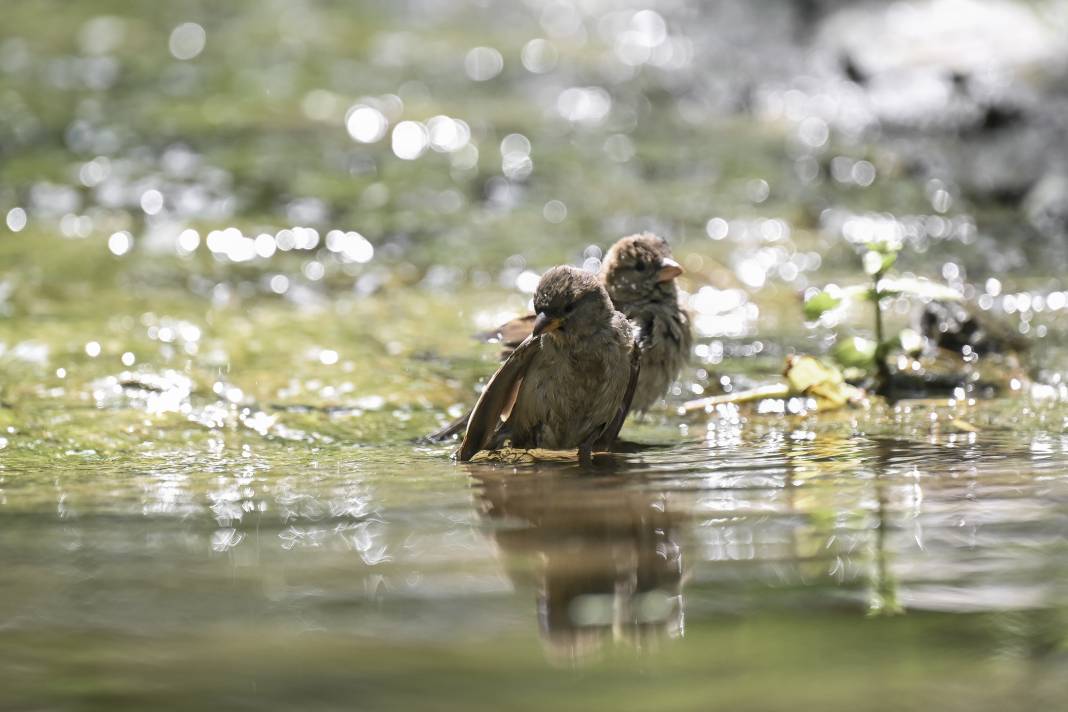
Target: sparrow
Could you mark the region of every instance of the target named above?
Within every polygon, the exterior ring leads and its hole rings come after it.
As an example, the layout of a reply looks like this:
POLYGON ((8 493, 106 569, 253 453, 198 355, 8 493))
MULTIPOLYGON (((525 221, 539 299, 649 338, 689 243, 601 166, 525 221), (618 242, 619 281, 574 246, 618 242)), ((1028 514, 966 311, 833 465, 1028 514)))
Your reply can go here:
MULTIPOLYGON (((616 242, 606 253, 599 276, 617 310, 625 314, 638 330, 642 365, 632 408, 644 413, 664 395, 687 361, 692 347, 692 330, 689 315, 680 304, 675 279, 684 272, 682 267, 673 259, 667 242, 655 234, 647 232, 625 237, 616 242)), ((500 326, 490 336, 502 344, 501 358, 505 358, 531 333, 536 316, 532 314, 514 319, 500 326)), ((429 441, 441 441, 462 430, 469 419, 469 412, 427 437, 429 441)))
POLYGON ((580 459, 587 460, 594 449, 602 450, 611 447, 628 413, 639 376, 639 355, 633 328, 625 316, 614 309, 608 293, 592 273, 569 266, 554 267, 543 275, 534 294, 535 313, 530 334, 514 349, 487 384, 472 411, 457 458, 461 461, 470 460, 479 450, 498 449, 508 443, 514 448, 579 449, 580 459))
POLYGON ((639 333, 638 341, 641 352, 641 373, 636 389, 632 406, 635 411, 644 412, 663 397, 686 363, 691 352, 693 336, 689 314, 680 304, 675 279, 683 273, 682 267, 673 259, 667 242, 655 234, 647 232, 622 238, 609 249, 602 264, 600 278, 616 308, 627 316, 639 333))

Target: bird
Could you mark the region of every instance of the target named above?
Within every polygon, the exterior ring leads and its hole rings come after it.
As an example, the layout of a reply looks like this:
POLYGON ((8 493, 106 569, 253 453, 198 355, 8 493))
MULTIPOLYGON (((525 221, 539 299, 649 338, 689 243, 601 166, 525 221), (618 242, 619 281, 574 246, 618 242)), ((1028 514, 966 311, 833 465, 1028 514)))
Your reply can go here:
POLYGON ((611 447, 627 415, 640 372, 639 357, 634 331, 626 316, 615 310, 608 294, 594 274, 571 266, 553 267, 540 278, 534 297, 535 316, 531 332, 510 354, 484 388, 472 412, 457 457, 461 461, 470 460, 478 451, 498 449, 508 443, 515 448, 578 449, 580 459, 588 459, 593 451, 611 447))
POLYGON ((600 277, 616 308, 625 314, 639 332, 638 340, 641 351, 641 373, 632 406, 635 411, 644 413, 663 396, 684 367, 691 352, 693 338, 690 316, 680 304, 675 279, 683 273, 682 267, 673 259, 667 241, 652 233, 646 232, 621 238, 609 249, 602 264, 600 277))
MULTIPOLYGON (((693 341, 691 321, 688 313, 680 303, 675 279, 683 273, 683 268, 673 259, 667 241, 650 231, 624 237, 611 246, 605 256, 599 275, 616 309, 625 314, 639 331, 642 366, 632 407, 634 411, 644 413, 663 397, 688 360, 693 341)), ((536 315, 530 314, 512 320, 500 326, 489 335, 501 344, 504 359, 531 333, 536 315)), ((469 411, 427 437, 429 441, 440 442, 463 430, 470 416, 469 411)))

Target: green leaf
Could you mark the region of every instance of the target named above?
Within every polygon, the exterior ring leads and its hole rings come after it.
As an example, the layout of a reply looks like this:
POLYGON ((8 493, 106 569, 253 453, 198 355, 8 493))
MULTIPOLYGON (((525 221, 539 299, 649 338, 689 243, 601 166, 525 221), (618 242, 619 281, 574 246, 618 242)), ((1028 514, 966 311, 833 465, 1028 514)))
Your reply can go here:
POLYGON ((870 368, 874 363, 877 345, 874 341, 854 336, 839 341, 831 353, 837 362, 847 367, 864 368, 870 368))
POLYGON ((834 309, 842 305, 865 301, 873 301, 873 291, 870 285, 852 285, 832 291, 822 290, 814 294, 811 298, 807 299, 804 305, 804 312, 806 320, 811 321, 817 320, 826 312, 834 309))
POLYGON ((874 301, 874 293, 872 287, 868 284, 862 285, 855 285, 843 288, 840 294, 842 301, 852 303, 865 301, 869 302, 874 301))
POLYGON ((867 249, 888 256, 894 256, 895 260, 897 253, 901 251, 903 244, 897 239, 891 238, 887 239, 875 240, 867 244, 867 249))
POLYGON ((804 314, 806 319, 810 321, 814 321, 818 319, 826 312, 838 307, 842 302, 841 298, 833 295, 826 291, 819 291, 807 300, 804 305, 804 314))

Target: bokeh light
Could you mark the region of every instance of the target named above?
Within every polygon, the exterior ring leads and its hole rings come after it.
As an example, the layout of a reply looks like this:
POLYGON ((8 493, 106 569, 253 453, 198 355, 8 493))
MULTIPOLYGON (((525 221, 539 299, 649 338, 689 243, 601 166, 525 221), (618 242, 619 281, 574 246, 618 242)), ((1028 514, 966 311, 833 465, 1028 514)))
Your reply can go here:
POLYGON ((352 138, 362 143, 373 143, 383 138, 388 128, 388 122, 385 116, 375 108, 364 105, 355 105, 349 109, 345 122, 346 129, 352 138))
POLYGON ((13 232, 20 232, 26 227, 28 220, 26 212, 22 207, 15 207, 8 210, 6 217, 6 224, 9 230, 13 232))
POLYGON ((475 47, 468 52, 464 60, 464 67, 467 75, 472 81, 482 82, 492 79, 502 72, 504 65, 504 58, 497 49, 490 47, 475 47))
POLYGON ((197 23, 187 22, 176 26, 169 36, 169 48, 172 55, 178 60, 190 60, 195 58, 204 50, 206 43, 206 33, 203 27, 197 23))
POLYGON ((403 160, 414 160, 423 154, 428 146, 430 137, 425 125, 419 122, 411 121, 402 121, 394 127, 391 138, 391 145, 394 155, 403 160))
POLYGON ((120 231, 112 234, 108 240, 108 248, 113 255, 120 256, 124 255, 132 249, 133 245, 133 237, 128 231, 120 231))
POLYGON ((537 38, 531 40, 524 45, 521 55, 521 61, 524 67, 529 71, 536 74, 544 74, 553 70, 556 66, 560 55, 554 44, 545 39, 537 38))

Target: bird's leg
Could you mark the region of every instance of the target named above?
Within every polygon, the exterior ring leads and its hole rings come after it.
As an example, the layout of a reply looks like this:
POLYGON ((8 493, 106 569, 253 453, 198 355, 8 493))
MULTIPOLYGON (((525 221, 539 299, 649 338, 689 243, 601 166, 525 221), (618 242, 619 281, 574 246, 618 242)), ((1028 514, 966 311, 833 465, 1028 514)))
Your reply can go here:
POLYGON ((592 455, 593 449, 598 439, 598 434, 596 431, 578 446, 578 458, 581 465, 592 465, 592 455))

